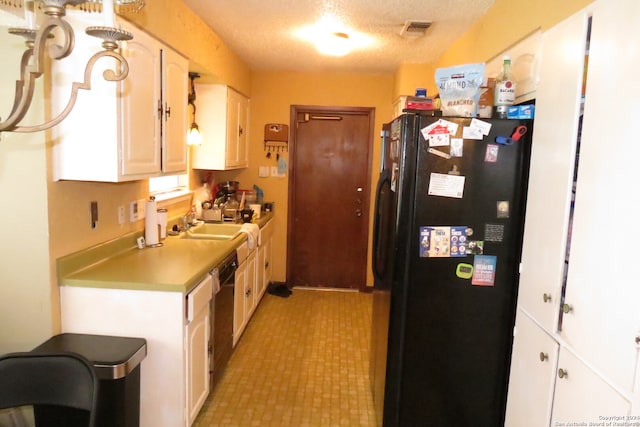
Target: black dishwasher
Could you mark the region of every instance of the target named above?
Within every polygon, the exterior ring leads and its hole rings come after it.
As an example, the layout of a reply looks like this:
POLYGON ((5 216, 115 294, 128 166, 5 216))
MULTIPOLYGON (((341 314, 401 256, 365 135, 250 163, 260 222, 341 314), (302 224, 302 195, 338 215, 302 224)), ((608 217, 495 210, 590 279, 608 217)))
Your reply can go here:
POLYGON ((213 357, 210 358, 210 366, 211 390, 220 378, 223 370, 230 357, 233 350, 233 330, 234 308, 234 296, 235 272, 238 266, 237 255, 235 251, 217 266, 220 283, 220 290, 213 297, 211 303, 211 331, 213 338, 213 357))

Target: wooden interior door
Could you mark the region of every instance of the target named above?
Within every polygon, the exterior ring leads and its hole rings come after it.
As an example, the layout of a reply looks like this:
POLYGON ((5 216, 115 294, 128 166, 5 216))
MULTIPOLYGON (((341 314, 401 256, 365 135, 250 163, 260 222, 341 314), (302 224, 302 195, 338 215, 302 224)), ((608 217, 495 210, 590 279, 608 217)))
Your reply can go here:
POLYGON ((366 282, 371 156, 374 117, 373 108, 335 108, 292 106, 291 114, 292 138, 290 157, 288 239, 287 264, 287 283, 291 286, 301 286, 364 289, 366 282))

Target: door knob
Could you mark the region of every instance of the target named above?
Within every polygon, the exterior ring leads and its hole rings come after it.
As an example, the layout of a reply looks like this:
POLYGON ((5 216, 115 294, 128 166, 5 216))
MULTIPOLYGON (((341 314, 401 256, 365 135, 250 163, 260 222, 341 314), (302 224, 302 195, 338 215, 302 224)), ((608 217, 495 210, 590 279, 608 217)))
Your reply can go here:
POLYGON ((563 303, 562 309, 563 313, 567 314, 571 312, 573 309, 574 308, 570 305, 565 303, 564 305, 563 303))
POLYGON ((558 370, 558 374, 559 378, 568 378, 568 372, 565 370, 561 368, 558 370))
POLYGON ((548 354, 544 353, 545 352, 540 352, 539 357, 540 361, 543 362, 547 361, 548 359, 548 354))
POLYGON ((552 298, 550 297, 552 296, 546 293, 544 293, 543 296, 543 301, 546 303, 550 302, 552 298))

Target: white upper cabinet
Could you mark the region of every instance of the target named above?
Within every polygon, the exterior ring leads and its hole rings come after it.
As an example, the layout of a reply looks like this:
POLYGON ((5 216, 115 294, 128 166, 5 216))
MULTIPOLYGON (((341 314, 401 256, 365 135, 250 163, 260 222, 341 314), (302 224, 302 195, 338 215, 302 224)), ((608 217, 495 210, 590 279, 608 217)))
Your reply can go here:
MULTIPOLYGON (((120 52, 128 61, 129 71, 127 78, 120 82, 108 82, 101 77, 104 69, 113 69, 115 61, 110 58, 99 60, 93 70, 90 91, 79 91, 78 100, 71 114, 53 130, 53 175, 55 180, 75 180, 116 182, 143 179, 169 173, 184 173, 187 169, 187 149, 186 144, 188 77, 188 61, 149 35, 123 21, 122 28, 132 32, 134 39, 121 43, 120 52)), ((75 49, 68 59, 53 62, 52 107, 54 114, 65 106, 69 97, 69 88, 73 81, 82 81, 85 65, 90 56, 101 49, 100 40, 84 34, 84 27, 91 25, 102 25, 99 19, 90 14, 68 13, 76 34, 75 49)))
POLYGON ((201 84, 196 86, 196 100, 197 112, 196 121, 199 126, 202 137, 202 144, 193 147, 192 167, 196 169, 215 170, 223 170, 243 168, 248 167, 248 153, 249 99, 225 85, 201 84))

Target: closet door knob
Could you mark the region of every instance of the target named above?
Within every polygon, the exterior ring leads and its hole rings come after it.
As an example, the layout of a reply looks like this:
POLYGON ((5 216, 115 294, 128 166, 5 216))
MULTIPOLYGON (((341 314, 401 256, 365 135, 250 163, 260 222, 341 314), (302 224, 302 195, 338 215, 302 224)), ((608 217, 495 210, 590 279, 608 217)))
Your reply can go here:
POLYGON ((539 357, 540 361, 543 362, 547 361, 548 359, 548 354, 544 353, 545 352, 540 352, 539 357))
POLYGON ((543 301, 546 303, 550 302, 552 300, 551 295, 550 295, 546 293, 544 293, 543 296, 543 301))
POLYGON ((568 372, 565 370, 561 368, 558 370, 558 374, 559 378, 563 379, 564 378, 568 378, 568 372))
POLYGON ((567 314, 571 312, 573 309, 574 308, 570 305, 565 303, 564 305, 563 303, 562 309, 563 313, 567 314))

